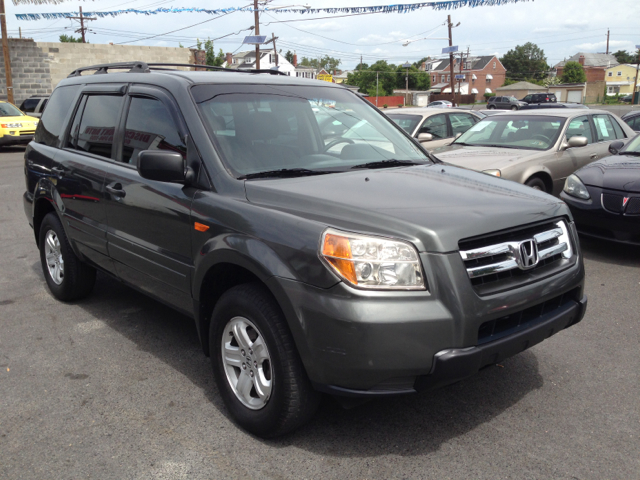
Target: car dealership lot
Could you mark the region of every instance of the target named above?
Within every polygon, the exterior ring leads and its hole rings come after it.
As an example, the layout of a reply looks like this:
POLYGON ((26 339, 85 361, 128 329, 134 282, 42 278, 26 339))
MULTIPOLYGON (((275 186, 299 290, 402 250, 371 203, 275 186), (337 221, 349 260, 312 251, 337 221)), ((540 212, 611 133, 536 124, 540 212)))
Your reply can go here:
POLYGON ((45 285, 32 232, 23 213, 23 148, 5 148, 0 154, 0 265, 3 273, 0 288, 0 478, 424 478, 640 478, 640 319, 640 249, 593 241, 583 241, 589 301, 586 318, 576 326, 519 355, 451 387, 419 395, 373 402, 347 411, 328 398, 310 424, 293 434, 270 442, 250 436, 231 423, 214 386, 209 361, 201 352, 195 328, 189 319, 101 274, 93 294, 88 300, 66 305, 53 299, 45 285))

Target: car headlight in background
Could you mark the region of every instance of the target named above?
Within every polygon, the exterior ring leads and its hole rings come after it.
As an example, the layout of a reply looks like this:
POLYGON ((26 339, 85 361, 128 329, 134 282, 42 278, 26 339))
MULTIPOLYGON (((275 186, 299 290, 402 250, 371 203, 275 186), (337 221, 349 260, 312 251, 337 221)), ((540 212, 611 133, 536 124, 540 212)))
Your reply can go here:
POLYGON ((491 169, 487 170, 484 170, 483 173, 484 173, 498 177, 501 177, 501 171, 497 169, 491 169))
POLYGON ((590 199, 590 195, 584 184, 582 182, 577 176, 572 174, 566 179, 563 191, 569 195, 585 200, 590 199))
POLYGON ((368 289, 425 290, 425 283, 417 250, 409 243, 396 240, 366 236, 329 229, 324 232, 322 239, 320 256, 339 276, 353 286, 368 289))
POLYGON ((0 124, 1 127, 4 128, 22 128, 22 124, 20 123, 8 123, 6 124, 0 124))

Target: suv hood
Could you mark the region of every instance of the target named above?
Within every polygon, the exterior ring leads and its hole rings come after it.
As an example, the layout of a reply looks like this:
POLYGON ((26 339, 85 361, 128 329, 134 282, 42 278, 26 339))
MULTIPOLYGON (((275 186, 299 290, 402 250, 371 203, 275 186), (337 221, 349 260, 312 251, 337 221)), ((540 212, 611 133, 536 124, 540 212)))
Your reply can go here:
POLYGON ((249 202, 274 208, 332 227, 353 232, 374 234, 405 239, 413 243, 420 251, 447 252, 458 250, 459 240, 563 215, 570 215, 564 203, 551 196, 513 182, 459 168, 436 164, 421 166, 358 171, 289 179, 245 180, 245 191, 249 202))
POLYGON ((583 182, 586 185, 635 193, 640 193, 640 158, 636 156, 626 156, 623 154, 615 156, 611 156, 590 164, 577 171, 576 174, 583 182))
POLYGON ((444 162, 454 165, 475 170, 481 171, 489 169, 503 169, 519 162, 528 160, 545 152, 534 150, 505 148, 456 145, 456 144, 437 148, 432 152, 437 158, 444 162))

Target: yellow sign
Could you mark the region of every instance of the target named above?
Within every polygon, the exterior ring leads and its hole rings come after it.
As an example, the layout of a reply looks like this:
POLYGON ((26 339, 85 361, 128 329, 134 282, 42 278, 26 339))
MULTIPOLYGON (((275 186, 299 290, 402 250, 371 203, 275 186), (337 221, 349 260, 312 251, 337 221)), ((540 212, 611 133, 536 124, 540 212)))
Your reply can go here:
POLYGON ((317 77, 318 80, 329 82, 333 82, 333 79, 332 75, 328 74, 318 74, 317 77))

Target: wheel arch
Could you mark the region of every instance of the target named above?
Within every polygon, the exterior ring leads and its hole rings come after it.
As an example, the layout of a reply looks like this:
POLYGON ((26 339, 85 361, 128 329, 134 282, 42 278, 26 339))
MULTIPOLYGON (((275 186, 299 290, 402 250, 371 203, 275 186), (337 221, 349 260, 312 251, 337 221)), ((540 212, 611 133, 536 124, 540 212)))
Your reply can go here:
POLYGON ((534 178, 539 178, 545 183, 546 193, 552 194, 554 185, 553 186, 553 181, 550 172, 543 170, 539 170, 537 171, 533 171, 525 173, 522 184, 526 184, 530 180, 534 178))

